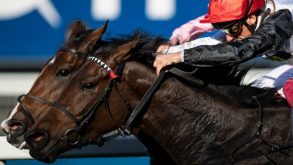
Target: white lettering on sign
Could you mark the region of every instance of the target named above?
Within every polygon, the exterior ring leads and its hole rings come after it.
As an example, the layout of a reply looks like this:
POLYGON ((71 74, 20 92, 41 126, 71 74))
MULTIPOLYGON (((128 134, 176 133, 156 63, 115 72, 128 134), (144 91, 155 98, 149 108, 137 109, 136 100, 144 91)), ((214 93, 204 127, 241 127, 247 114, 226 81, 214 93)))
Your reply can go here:
POLYGON ((120 17, 121 7, 121 0, 92 0, 91 11, 92 15, 95 20, 106 20, 108 19, 113 20, 118 19, 119 15, 120 17))
POLYGON ((146 16, 151 20, 168 20, 172 18, 175 14, 176 10, 176 0, 146 0, 146 16))
MULTIPOLYGON (((54 5, 50 0, 0 0, 0 20, 11 20, 26 15, 35 10, 37 10, 50 26, 54 28, 58 28, 61 23, 61 17, 54 5)), ((175 14, 176 10, 176 0, 145 0, 145 13, 147 18, 151 20, 168 20, 172 18, 175 14)), ((92 17, 96 20, 108 20, 106 19, 114 20, 118 19, 121 14, 122 9, 121 0, 92 0, 91 7, 91 13, 92 17)), ((126 11, 131 14, 135 14, 130 11, 126 11)))
MULTIPOLYGON (((175 14, 176 10, 176 0, 145 0, 145 13, 147 18, 151 20, 168 20, 172 18, 175 14)), ((98 21, 99 20, 108 20, 106 19, 114 20, 119 18, 122 9, 121 4, 121 0, 92 0, 91 12, 94 19, 98 21)), ((134 14, 136 14, 129 11, 128 10, 129 13, 134 14)))
POLYGON ((33 10, 37 10, 41 15, 52 27, 57 28, 61 23, 61 18, 58 12, 55 8, 55 7, 51 2, 50 0, 0 0, 0 20, 6 20, 15 19, 19 17, 23 16, 33 11, 33 10))

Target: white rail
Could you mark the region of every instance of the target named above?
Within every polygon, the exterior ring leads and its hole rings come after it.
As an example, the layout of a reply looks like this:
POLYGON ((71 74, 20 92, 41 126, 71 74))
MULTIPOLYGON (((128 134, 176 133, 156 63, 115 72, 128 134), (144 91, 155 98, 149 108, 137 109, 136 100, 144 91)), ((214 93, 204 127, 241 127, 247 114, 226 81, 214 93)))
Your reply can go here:
POLYGON ((6 137, 2 136, 0 138, 0 160, 17 159, 31 159, 31 157, 28 152, 28 150, 20 150, 10 144, 6 141, 6 137))

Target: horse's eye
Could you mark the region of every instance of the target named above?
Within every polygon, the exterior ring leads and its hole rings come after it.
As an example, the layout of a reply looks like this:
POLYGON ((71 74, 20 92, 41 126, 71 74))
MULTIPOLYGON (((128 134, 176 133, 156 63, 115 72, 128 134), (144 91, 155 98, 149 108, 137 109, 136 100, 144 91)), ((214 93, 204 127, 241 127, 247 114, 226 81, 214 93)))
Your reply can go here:
POLYGON ((60 69, 56 72, 56 76, 59 77, 66 77, 70 74, 70 70, 66 69, 60 69))
POLYGON ((96 84, 92 83, 86 83, 82 85, 81 89, 83 90, 87 90, 95 88, 96 84))

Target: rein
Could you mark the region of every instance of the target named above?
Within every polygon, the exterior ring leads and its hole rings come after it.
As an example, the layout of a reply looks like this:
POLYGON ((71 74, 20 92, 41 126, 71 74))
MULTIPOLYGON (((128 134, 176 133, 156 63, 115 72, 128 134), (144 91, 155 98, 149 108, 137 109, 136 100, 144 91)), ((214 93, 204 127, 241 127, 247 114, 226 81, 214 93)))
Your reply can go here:
POLYGON ((165 78, 165 77, 168 72, 169 71, 161 71, 157 79, 156 80, 146 92, 143 97, 142 97, 137 105, 136 105, 131 114, 127 120, 124 126, 122 126, 122 130, 124 133, 131 124, 137 116, 144 108, 145 106, 160 86, 165 78))
POLYGON ((195 77, 192 78, 192 75, 198 70, 196 69, 190 72, 186 72, 181 70, 174 67, 173 67, 167 70, 161 71, 158 77, 155 81, 140 100, 138 104, 136 105, 131 114, 124 125, 122 127, 121 131, 124 132, 125 135, 129 134, 127 130, 128 128, 140 112, 142 111, 153 95, 157 90, 165 79, 167 74, 171 74, 178 77, 182 78, 191 82, 196 86, 198 87, 202 87, 206 85, 206 83, 197 79, 193 78, 195 77))
POLYGON ((132 111, 125 123, 125 124, 121 126, 122 127, 115 130, 101 136, 98 140, 99 143, 97 144, 100 146, 104 144, 104 143, 114 139, 119 136, 127 136, 131 135, 131 133, 128 129, 132 123, 138 115, 144 108, 145 106, 149 101, 153 95, 155 93, 162 83, 167 73, 167 71, 162 71, 159 75, 159 76, 156 80, 146 92, 139 102, 132 111))

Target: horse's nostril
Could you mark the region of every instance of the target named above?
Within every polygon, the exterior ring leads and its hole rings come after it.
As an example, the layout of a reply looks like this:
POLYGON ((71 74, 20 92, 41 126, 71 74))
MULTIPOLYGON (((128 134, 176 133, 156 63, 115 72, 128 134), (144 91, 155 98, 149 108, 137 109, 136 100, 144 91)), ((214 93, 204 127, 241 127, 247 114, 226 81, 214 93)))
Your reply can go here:
POLYGON ((9 123, 9 128, 11 131, 15 131, 21 128, 22 125, 20 124, 22 123, 14 122, 10 124, 9 123))
POLYGON ((25 135, 25 138, 27 142, 33 149, 38 150, 42 149, 48 142, 48 134, 44 131, 35 131, 30 133, 29 133, 25 135))
POLYGON ((13 136, 18 136, 22 135, 25 131, 26 127, 25 126, 22 122, 18 121, 16 121, 10 120, 9 122, 8 120, 7 127, 8 125, 8 129, 7 131, 13 136))
POLYGON ((45 140, 46 142, 47 137, 46 139, 46 135, 40 132, 36 132, 32 137, 33 141, 38 144, 40 144, 44 142, 45 140))

